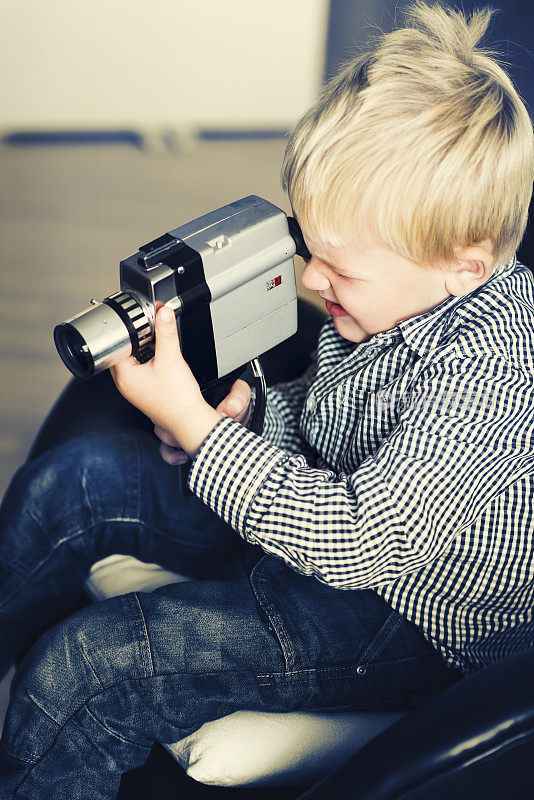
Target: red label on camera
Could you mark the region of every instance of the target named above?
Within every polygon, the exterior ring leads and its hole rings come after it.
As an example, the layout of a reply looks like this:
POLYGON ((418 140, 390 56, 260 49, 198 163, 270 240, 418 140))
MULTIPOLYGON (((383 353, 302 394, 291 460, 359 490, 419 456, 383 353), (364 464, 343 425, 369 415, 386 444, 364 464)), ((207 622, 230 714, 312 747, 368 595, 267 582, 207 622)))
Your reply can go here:
POLYGON ((267 290, 270 290, 281 284, 281 276, 277 276, 277 277, 267 282, 266 287, 267 285, 267 290))

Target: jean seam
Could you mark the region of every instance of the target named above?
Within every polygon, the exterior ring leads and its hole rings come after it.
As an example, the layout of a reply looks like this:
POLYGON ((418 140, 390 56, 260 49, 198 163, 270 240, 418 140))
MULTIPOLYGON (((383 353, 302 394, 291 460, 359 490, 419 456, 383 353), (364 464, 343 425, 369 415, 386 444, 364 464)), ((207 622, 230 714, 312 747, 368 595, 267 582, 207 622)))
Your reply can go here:
POLYGON ((86 642, 85 637, 83 631, 80 631, 79 634, 78 639, 80 643, 80 650, 83 658, 99 685, 103 688, 105 688, 97 673, 90 659, 89 655, 86 651, 86 642))
POLYGON ((2 750, 8 758, 10 758, 20 762, 23 762, 32 766, 36 764, 39 761, 40 757, 36 757, 32 756, 28 757, 15 755, 10 752, 5 746, 3 742, 0 741, 0 750, 2 750))
POLYGON ((94 525, 94 511, 88 491, 87 486, 86 471, 84 470, 81 476, 80 484, 81 484, 83 495, 86 505, 89 510, 91 520, 94 525))
MULTIPOLYGON (((351 661, 338 666, 316 667, 294 670, 290 673, 286 672, 272 672, 265 674, 256 674, 257 679, 266 678, 298 677, 301 675, 306 676, 315 673, 321 675, 339 672, 343 672, 349 675, 355 672, 356 668, 356 662, 351 661)), ((421 652, 412 656, 375 663, 363 662, 359 662, 359 665, 364 665, 371 668, 375 667, 380 668, 406 664, 423 660, 434 659, 434 655, 430 652, 421 652)))
POLYGON ((61 723, 56 720, 41 704, 34 696, 31 692, 28 692, 28 696, 33 703, 55 724, 59 727, 61 726, 61 723))
POLYGON ((109 727, 92 712, 86 703, 84 709, 89 716, 104 730, 110 734, 115 738, 124 743, 129 744, 135 746, 140 746, 135 742, 130 740, 120 735, 120 734, 109 727))
POLYGON ((294 671, 296 660, 291 640, 284 627, 282 620, 272 605, 267 600, 263 592, 260 591, 263 601, 262 605, 272 625, 273 630, 281 646, 285 661, 286 667, 286 671, 290 672, 294 671))
POLYGON ((392 610, 383 625, 364 651, 358 659, 363 662, 370 662, 383 651, 387 644, 403 622, 402 617, 394 610, 392 610))
POLYGON ((150 642, 145 616, 143 612, 139 597, 137 592, 134 592, 129 595, 134 613, 138 615, 145 645, 142 649, 143 655, 143 661, 145 673, 145 677, 150 677, 154 676, 154 666, 150 642))
POLYGON ((259 560, 253 567, 250 577, 250 583, 260 606, 267 617, 281 649, 284 660, 285 666, 287 672, 293 672, 297 662, 291 640, 278 613, 269 601, 261 587, 261 583, 267 581, 261 570, 271 556, 266 555, 259 560))

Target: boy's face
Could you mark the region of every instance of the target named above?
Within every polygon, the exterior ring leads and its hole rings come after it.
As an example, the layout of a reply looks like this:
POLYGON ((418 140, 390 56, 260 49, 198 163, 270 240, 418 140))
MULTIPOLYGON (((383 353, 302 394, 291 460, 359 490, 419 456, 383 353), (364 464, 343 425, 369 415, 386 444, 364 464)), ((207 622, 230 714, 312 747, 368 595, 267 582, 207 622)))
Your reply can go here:
POLYGON ((451 295, 445 287, 446 272, 438 269, 423 268, 391 251, 370 243, 353 244, 336 247, 304 237, 312 258, 307 263, 302 276, 302 282, 306 288, 316 291, 325 302, 328 313, 332 315, 335 327, 339 334, 349 341, 359 342, 369 340, 374 334, 394 328, 398 322, 423 313, 438 305, 451 295))

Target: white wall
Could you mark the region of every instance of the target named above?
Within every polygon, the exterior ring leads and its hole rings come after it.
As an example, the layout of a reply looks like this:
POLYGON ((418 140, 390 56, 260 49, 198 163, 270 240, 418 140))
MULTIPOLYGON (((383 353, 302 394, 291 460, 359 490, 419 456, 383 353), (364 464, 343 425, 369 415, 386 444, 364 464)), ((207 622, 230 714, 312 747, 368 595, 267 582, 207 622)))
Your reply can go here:
POLYGON ((322 80, 328 0, 0 0, 0 128, 98 127, 127 125, 187 127, 192 126, 287 126, 310 104, 322 80))

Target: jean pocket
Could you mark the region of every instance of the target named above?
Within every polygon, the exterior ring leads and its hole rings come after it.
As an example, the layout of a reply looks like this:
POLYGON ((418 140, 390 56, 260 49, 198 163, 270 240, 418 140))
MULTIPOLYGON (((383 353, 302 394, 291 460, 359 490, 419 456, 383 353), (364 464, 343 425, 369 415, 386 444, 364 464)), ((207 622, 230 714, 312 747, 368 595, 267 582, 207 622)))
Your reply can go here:
POLYGON ((354 671, 377 660, 397 631, 406 621, 372 590, 343 590, 326 585, 314 577, 298 573, 278 557, 265 555, 256 563, 250 573, 250 582, 258 603, 270 629, 276 637, 283 656, 286 672, 291 673, 304 670, 343 670, 354 671))

